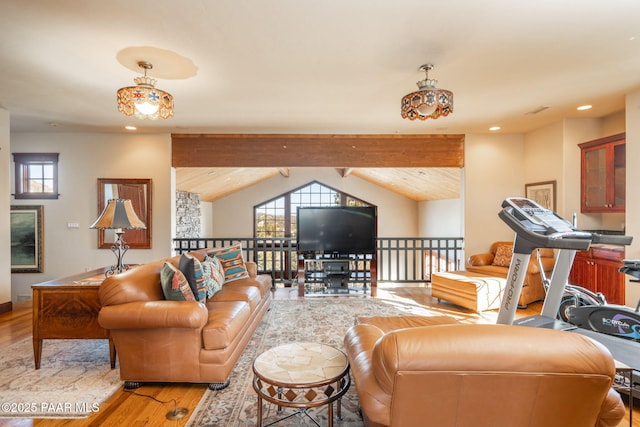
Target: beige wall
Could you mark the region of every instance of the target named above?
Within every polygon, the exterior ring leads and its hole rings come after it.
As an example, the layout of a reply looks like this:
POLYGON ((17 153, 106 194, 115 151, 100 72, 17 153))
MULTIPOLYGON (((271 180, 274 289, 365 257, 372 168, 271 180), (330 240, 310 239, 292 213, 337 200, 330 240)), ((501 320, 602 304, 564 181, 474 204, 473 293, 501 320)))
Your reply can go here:
POLYGON ((515 234, 498 217, 502 202, 506 197, 524 196, 524 136, 511 134, 499 135, 471 134, 466 136, 465 143, 464 224, 465 252, 467 256, 475 253, 486 252, 492 242, 499 240, 513 240, 515 234))
POLYGON ((418 203, 367 182, 355 176, 350 175, 343 179, 335 168, 309 168, 293 168, 289 177, 277 176, 212 203, 212 217, 211 229, 214 236, 221 237, 253 236, 253 206, 258 204, 304 185, 311 181, 316 180, 330 187, 362 199, 378 207, 378 236, 383 237, 403 237, 416 236, 418 232, 418 203))
POLYGON ((9 182, 10 182, 10 166, 11 162, 10 137, 9 112, 0 107, 0 243, 0 304, 6 303, 11 301, 11 276, 10 259, 11 255, 10 244, 10 214, 11 194, 9 182))
MULTIPOLYGON (((13 301, 31 296, 30 284, 63 277, 84 271, 114 264, 115 257, 111 250, 97 250, 97 231, 88 228, 97 217, 97 178, 152 178, 152 250, 129 250, 124 258, 126 263, 141 263, 168 256, 171 252, 172 196, 170 158, 170 135, 129 135, 86 133, 16 133, 11 135, 11 152, 59 152, 59 200, 12 200, 11 204, 44 205, 44 273, 11 274, 13 301), (81 226, 77 229, 67 228, 67 222, 77 222, 81 226)), ((13 188, 13 183, 1 188, 13 188)))
MULTIPOLYGON (((640 183, 640 168, 638 164, 640 157, 640 90, 626 96, 626 157, 627 161, 626 174, 626 234, 634 237, 634 241, 631 246, 627 248, 626 255, 627 259, 640 259, 640 192, 638 187, 640 183)), ((634 306, 640 299, 640 284, 638 283, 627 281, 626 294, 626 301, 627 305, 634 306)))

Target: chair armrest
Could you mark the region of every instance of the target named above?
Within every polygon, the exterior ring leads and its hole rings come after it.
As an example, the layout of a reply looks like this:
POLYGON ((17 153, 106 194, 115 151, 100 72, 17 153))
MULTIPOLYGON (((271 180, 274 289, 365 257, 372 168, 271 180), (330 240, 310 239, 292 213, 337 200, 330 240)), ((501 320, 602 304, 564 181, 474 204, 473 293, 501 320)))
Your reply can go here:
POLYGON ((372 355, 375 344, 385 334, 382 330, 375 326, 368 324, 359 324, 350 328, 345 335, 344 344, 348 357, 351 371, 357 391, 364 418, 374 425, 390 425, 391 395, 383 390, 377 380, 372 364, 372 355))
POLYGON ((626 412, 626 409, 617 391, 610 389, 605 399, 602 404, 598 420, 597 419, 596 427, 616 427, 620 425, 619 420, 623 418, 626 412))
POLYGON ((480 253, 482 254, 477 254, 469 256, 468 260, 468 264, 474 266, 480 266, 491 265, 495 256, 491 253, 480 253))
MULTIPOLYGON (((540 269, 536 258, 535 251, 531 257, 529 264, 527 268, 527 274, 536 274, 540 273, 540 269)), ((541 257, 540 260, 545 272, 548 272, 553 270, 555 263, 555 259, 551 257, 541 257)))
POLYGON ((193 301, 139 301, 116 305, 102 307, 99 313, 98 320, 99 324, 106 329, 136 329, 167 328, 185 328, 196 329, 203 328, 208 320, 208 310, 203 304, 193 301))

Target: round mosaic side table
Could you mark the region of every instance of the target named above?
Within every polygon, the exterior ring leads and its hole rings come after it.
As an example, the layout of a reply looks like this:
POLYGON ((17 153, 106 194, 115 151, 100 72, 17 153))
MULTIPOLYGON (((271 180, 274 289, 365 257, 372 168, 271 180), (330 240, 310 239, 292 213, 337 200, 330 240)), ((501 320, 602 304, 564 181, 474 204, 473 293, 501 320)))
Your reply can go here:
POLYGON ((297 408, 295 412, 269 424, 271 425, 298 414, 305 414, 318 426, 317 421, 308 413, 308 409, 328 404, 328 427, 333 426, 333 402, 337 401, 337 417, 341 420, 341 398, 347 391, 350 385, 349 364, 345 353, 329 345, 309 342, 296 342, 275 347, 259 355, 255 360, 253 366, 254 377, 253 387, 258 396, 257 427, 263 427, 263 399, 278 406, 278 413, 282 413, 282 407, 297 408))

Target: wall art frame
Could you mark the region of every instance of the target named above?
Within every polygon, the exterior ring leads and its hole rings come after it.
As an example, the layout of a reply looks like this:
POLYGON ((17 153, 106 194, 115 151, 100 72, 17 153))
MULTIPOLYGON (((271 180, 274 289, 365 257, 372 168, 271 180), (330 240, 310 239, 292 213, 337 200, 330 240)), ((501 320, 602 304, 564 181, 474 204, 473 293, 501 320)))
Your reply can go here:
POLYGON ((11 205, 10 210, 11 257, 11 273, 41 273, 45 270, 43 268, 44 232, 44 224, 43 205, 11 205))
POLYGON ((525 184, 525 197, 536 202, 542 206, 556 212, 556 180, 552 181, 548 181, 525 184))
MULTIPOLYGON (((137 179, 130 179, 126 178, 120 179, 98 178, 98 210, 96 218, 101 214, 110 199, 115 198, 130 199, 134 209, 139 218, 145 225, 147 229, 137 229, 125 230, 122 237, 126 244, 132 249, 150 249, 152 246, 152 187, 152 180, 147 178, 137 179)), ((98 249, 111 249, 115 236, 114 230, 98 230, 98 249)))

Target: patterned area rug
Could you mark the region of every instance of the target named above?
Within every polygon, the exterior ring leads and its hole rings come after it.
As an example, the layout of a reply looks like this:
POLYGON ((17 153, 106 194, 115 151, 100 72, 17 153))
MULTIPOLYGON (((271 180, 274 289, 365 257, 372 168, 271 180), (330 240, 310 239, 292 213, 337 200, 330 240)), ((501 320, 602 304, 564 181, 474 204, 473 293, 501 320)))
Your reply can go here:
POLYGON ((119 369, 110 369, 108 344, 107 340, 44 340, 42 353, 41 368, 37 371, 34 366, 32 338, 28 338, 0 350, 0 393, 1 399, 0 418, 18 417, 35 418, 77 418, 86 417, 91 413, 99 410, 99 405, 112 395, 122 384, 119 375, 119 369))
MULTIPOLYGON (((229 387, 220 391, 207 391, 187 423, 189 427, 213 426, 222 427, 256 426, 257 413, 257 398, 252 386, 252 364, 255 358, 264 351, 275 346, 296 341, 311 341, 323 343, 343 349, 343 338, 348 328, 353 325, 356 317, 362 315, 379 315, 386 316, 407 314, 432 316, 444 314, 413 304, 406 304, 375 298, 344 297, 340 298, 322 297, 308 297, 303 299, 289 300, 275 300, 251 339, 231 375, 229 387)), ((335 420, 334 425, 346 427, 364 426, 357 412, 358 400, 354 383, 342 399, 342 420, 335 420)), ((276 414, 276 406, 265 402, 263 408, 264 421, 265 425, 293 412, 285 408, 283 414, 276 414)), ((281 422, 277 426, 315 426, 316 424, 302 413, 281 422)), ((326 406, 310 410, 309 414, 315 418, 321 425, 327 425, 327 411, 326 406)))

